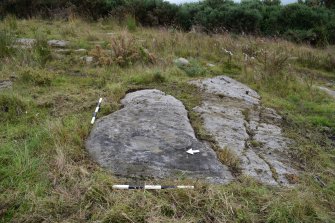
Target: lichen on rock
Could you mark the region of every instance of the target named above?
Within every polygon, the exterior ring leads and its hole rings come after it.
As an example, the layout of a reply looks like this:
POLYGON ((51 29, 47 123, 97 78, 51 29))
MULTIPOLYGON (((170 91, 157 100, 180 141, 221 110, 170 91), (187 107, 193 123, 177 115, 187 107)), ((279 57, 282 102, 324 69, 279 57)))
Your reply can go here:
POLYGON ((296 170, 290 167, 290 162, 287 156, 287 150, 292 141, 283 136, 280 126, 281 118, 273 109, 262 107, 260 103, 260 97, 258 93, 243 84, 225 76, 221 76, 202 80, 191 81, 191 83, 196 85, 203 91, 204 99, 202 105, 193 109, 200 114, 203 120, 205 130, 213 136, 219 148, 232 150, 240 158, 242 173, 243 174, 253 177, 261 182, 271 185, 288 185, 290 183, 286 176, 296 174, 296 170))

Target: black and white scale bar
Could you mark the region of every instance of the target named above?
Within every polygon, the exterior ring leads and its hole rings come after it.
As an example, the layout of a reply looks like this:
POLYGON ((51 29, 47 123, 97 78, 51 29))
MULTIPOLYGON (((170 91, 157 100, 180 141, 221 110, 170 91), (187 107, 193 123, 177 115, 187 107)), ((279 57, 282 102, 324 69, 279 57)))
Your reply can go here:
POLYGON ((100 108, 101 102, 102 102, 102 98, 100 98, 98 102, 97 106, 93 114, 92 121, 91 119, 91 124, 95 124, 94 123, 96 119, 96 116, 100 108))
POLYGON ((112 187, 113 189, 126 190, 142 189, 147 190, 152 190, 169 189, 194 189, 194 186, 171 186, 153 185, 136 186, 128 185, 113 185, 112 187))

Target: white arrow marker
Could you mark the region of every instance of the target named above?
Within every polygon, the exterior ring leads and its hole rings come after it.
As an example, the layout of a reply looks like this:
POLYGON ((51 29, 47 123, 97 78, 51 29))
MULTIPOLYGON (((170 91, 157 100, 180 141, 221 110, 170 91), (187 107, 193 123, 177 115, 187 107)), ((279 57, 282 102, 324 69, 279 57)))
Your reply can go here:
POLYGON ((186 152, 192 155, 196 153, 199 153, 201 151, 197 150, 193 150, 192 148, 186 151, 186 152))

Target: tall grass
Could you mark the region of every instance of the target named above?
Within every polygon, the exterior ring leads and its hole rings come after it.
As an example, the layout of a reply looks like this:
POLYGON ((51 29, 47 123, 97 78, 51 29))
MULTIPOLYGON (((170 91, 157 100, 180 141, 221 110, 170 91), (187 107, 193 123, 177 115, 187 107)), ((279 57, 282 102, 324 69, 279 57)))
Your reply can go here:
POLYGON ((15 51, 14 52, 13 44, 15 43, 15 39, 13 33, 7 30, 7 29, 4 29, 0 30, 0 59, 3 58, 9 57, 13 55, 15 51))
POLYGON ((18 29, 18 23, 16 17, 13 15, 9 15, 5 17, 4 22, 5 26, 10 30, 14 32, 15 31, 18 29))
POLYGON ((127 17, 126 15, 126 22, 128 31, 132 32, 136 31, 137 27, 136 20, 133 16, 128 15, 127 17))
POLYGON ((0 119, 2 123, 14 121, 18 119, 19 117, 24 115, 26 110, 26 104, 18 97, 13 95, 7 94, 1 94, 0 97, 0 112, 1 116, 0 119))
POLYGON ((51 60, 51 51, 48 45, 47 41, 47 37, 43 34, 39 32, 40 33, 36 33, 35 38, 36 38, 36 42, 33 49, 34 49, 34 53, 35 59, 39 65, 40 65, 43 67, 45 66, 47 62, 51 60))
MULTIPOLYGON (((226 35, 212 35, 180 32, 176 30, 138 28, 135 33, 123 33, 127 27, 111 26, 106 22, 91 23, 77 22, 73 27, 73 33, 80 33, 89 26, 90 34, 111 44, 100 47, 95 59, 102 62, 90 64, 81 63, 78 55, 71 54, 61 59, 49 58, 50 49, 44 44, 47 39, 63 37, 58 32, 65 24, 58 21, 18 20, 17 24, 22 36, 33 37, 46 26, 51 31, 41 38, 41 42, 29 50, 18 50, 22 57, 11 52, 4 57, 6 61, 1 68, 1 79, 15 78, 11 92, 0 94, 0 115, 2 127, 0 133, 0 221, 7 222, 221 222, 333 222, 335 209, 334 164, 333 137, 335 132, 335 102, 324 94, 311 86, 320 80, 328 53, 312 48, 278 40, 226 35), (203 98, 198 89, 187 82, 194 78, 203 78, 221 74, 227 74, 249 85, 261 94, 263 105, 275 108, 283 117, 283 133, 296 142, 287 155, 294 158, 293 164, 301 173, 295 188, 268 187, 242 175, 229 185, 210 185, 205 182, 182 179, 150 180, 139 182, 115 177, 92 161, 85 150, 85 141, 90 131, 91 112, 95 109, 97 97, 104 97, 99 118, 120 108, 119 101, 127 91, 142 88, 157 88, 181 100, 189 112, 190 119, 198 137, 210 141, 209 137, 203 128, 201 119, 191 110, 202 103, 203 98), (120 183, 195 184, 195 190, 140 191, 114 191, 111 185, 120 183), (186 71, 174 65, 173 60, 184 56, 192 62, 186 71), (307 83, 299 74, 305 70, 315 73, 314 83, 307 83), (222 48, 233 51, 230 70, 225 64, 227 58, 222 57, 222 48), (322 65, 309 68, 314 59, 308 59, 307 50, 315 54, 322 65), (115 33, 114 40, 110 40, 110 36, 102 34, 111 27, 115 33), (241 72, 246 60, 243 53, 248 54, 250 59, 246 63, 248 73, 241 72), (148 51, 155 56, 155 63, 148 61, 148 51), (326 185, 320 185, 315 179, 316 174, 326 185), (113 63, 103 63, 102 57, 106 57, 113 63), (267 56, 257 53, 262 49, 267 52, 267 56), (215 67, 207 68, 206 63, 214 63, 215 67), (298 57, 305 58, 304 63, 298 57)), ((220 160, 238 170, 238 158, 228 149, 218 153, 220 160)), ((67 38, 77 46, 93 47, 86 36, 68 34, 67 38)))

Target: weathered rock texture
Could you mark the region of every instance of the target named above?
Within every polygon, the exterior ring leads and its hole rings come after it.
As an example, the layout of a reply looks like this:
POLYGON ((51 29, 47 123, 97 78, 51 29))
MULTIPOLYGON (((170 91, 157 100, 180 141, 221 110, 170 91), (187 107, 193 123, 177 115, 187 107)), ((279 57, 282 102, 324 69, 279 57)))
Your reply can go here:
POLYGON ((47 43, 49 46, 57 48, 57 47, 59 48, 63 48, 68 46, 69 44, 69 42, 64 40, 51 40, 47 41, 47 43))
POLYGON ((332 97, 335 98, 335 91, 325 87, 321 86, 318 87, 318 88, 323 91, 325 92, 332 97))
POLYGON ((31 47, 36 43, 36 39, 24 38, 19 38, 17 39, 16 40, 16 44, 21 45, 22 47, 22 45, 27 47, 31 47))
POLYGON ((175 60, 174 59, 174 63, 180 66, 184 66, 189 65, 190 62, 186 59, 184 58, 179 58, 175 60))
POLYGON ((104 167, 111 170, 114 174, 127 177, 136 177, 175 178, 180 176, 205 179, 210 182, 225 183, 232 180, 232 176, 227 167, 221 164, 218 160, 214 151, 205 143, 198 141, 195 136, 194 131, 190 124, 185 108, 181 102, 173 97, 158 90, 142 90, 136 92, 130 93, 121 101, 124 107, 118 111, 98 120, 95 125, 86 143, 86 147, 95 160, 104 167), (200 150, 199 154, 191 155, 185 152, 191 148, 195 150, 200 150))
POLYGON ((7 89, 7 88, 11 88, 12 86, 12 81, 8 80, 0 80, 0 90, 7 89))
POLYGON ((255 91, 244 85, 228 77, 221 76, 214 78, 194 81, 190 82, 201 88, 204 93, 204 100, 201 106, 195 108, 194 110, 199 113, 203 119, 205 130, 214 137, 220 149, 228 149, 236 154, 240 158, 242 173, 253 177, 266 184, 273 185, 286 185, 290 183, 289 180, 297 172, 288 165, 287 149, 291 141, 283 136, 280 127, 281 118, 274 110, 267 108, 263 108, 260 104, 260 97, 255 91))

